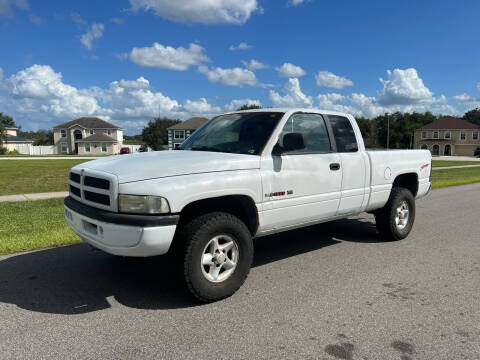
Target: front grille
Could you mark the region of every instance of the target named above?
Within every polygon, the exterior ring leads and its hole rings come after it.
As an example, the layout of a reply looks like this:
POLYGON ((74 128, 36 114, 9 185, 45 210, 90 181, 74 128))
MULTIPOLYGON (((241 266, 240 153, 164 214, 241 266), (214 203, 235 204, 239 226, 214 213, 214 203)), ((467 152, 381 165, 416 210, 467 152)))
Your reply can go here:
POLYGON ((81 171, 76 170, 71 171, 69 175, 69 194, 76 200, 91 206, 111 211, 117 211, 117 185, 116 178, 114 175, 92 170, 85 169, 81 171))
POLYGON ((110 199, 109 195, 106 195, 93 192, 89 191, 84 191, 84 198, 89 201, 102 204, 108 206, 110 206, 110 199))
POLYGON ((79 188, 71 185, 69 185, 70 193, 72 193, 78 197, 82 198, 81 197, 81 192, 79 188))
POLYGON ((89 176, 85 176, 84 179, 84 185, 86 186, 103 189, 105 190, 109 190, 110 186, 110 182, 107 180, 99 178, 89 176))

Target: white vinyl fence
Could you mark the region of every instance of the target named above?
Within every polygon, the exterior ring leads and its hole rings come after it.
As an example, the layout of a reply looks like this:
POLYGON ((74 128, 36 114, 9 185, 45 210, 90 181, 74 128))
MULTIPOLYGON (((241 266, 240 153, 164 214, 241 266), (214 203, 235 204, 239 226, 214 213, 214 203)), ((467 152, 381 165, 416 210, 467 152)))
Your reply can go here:
POLYGON ((34 146, 31 144, 15 144, 15 148, 20 154, 33 155, 49 155, 54 154, 56 153, 56 149, 54 145, 40 146, 34 146))

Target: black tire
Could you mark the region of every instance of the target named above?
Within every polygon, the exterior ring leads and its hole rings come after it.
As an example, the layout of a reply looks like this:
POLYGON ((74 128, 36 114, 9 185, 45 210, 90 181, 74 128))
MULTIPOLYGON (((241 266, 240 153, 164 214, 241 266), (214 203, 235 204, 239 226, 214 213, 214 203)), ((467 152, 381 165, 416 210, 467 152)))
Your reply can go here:
POLYGON ((390 241, 395 241, 403 239, 407 237, 412 229, 415 218, 415 200, 411 191, 405 188, 397 187, 393 187, 388 201, 384 207, 375 213, 376 223, 377 230, 384 239, 390 241), (408 205, 408 210, 409 210, 407 223, 403 228, 399 228, 396 223, 395 219, 397 215, 397 210, 401 205, 404 200, 408 205))
POLYGON ((203 302, 211 302, 226 298, 234 294, 244 282, 248 275, 253 259, 253 243, 251 234, 246 225, 239 219, 231 214, 220 212, 204 214, 185 225, 181 232, 181 239, 183 243, 184 255, 183 253, 184 280, 189 291, 198 299, 203 302), (201 260, 205 249, 210 240, 219 235, 227 235, 235 241, 238 248, 238 255, 237 264, 230 276, 221 282, 212 282, 207 279, 202 270, 201 260))

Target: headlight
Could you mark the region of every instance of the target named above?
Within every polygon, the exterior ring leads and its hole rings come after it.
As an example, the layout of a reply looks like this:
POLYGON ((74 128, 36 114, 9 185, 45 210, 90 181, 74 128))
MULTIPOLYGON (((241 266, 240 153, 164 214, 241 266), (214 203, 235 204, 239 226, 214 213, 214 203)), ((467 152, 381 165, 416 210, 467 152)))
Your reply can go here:
POLYGON ((118 201, 119 207, 119 211, 126 213, 149 214, 164 214, 170 212, 170 208, 167 199, 157 196, 126 195, 119 195, 118 201))

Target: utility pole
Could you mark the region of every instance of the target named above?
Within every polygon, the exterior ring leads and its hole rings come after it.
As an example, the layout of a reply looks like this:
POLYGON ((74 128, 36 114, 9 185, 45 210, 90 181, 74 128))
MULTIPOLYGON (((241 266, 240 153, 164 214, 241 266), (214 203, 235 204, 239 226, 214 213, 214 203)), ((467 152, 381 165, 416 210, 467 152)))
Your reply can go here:
POLYGON ((389 148, 389 129, 390 119, 389 115, 387 115, 387 151, 389 148))

